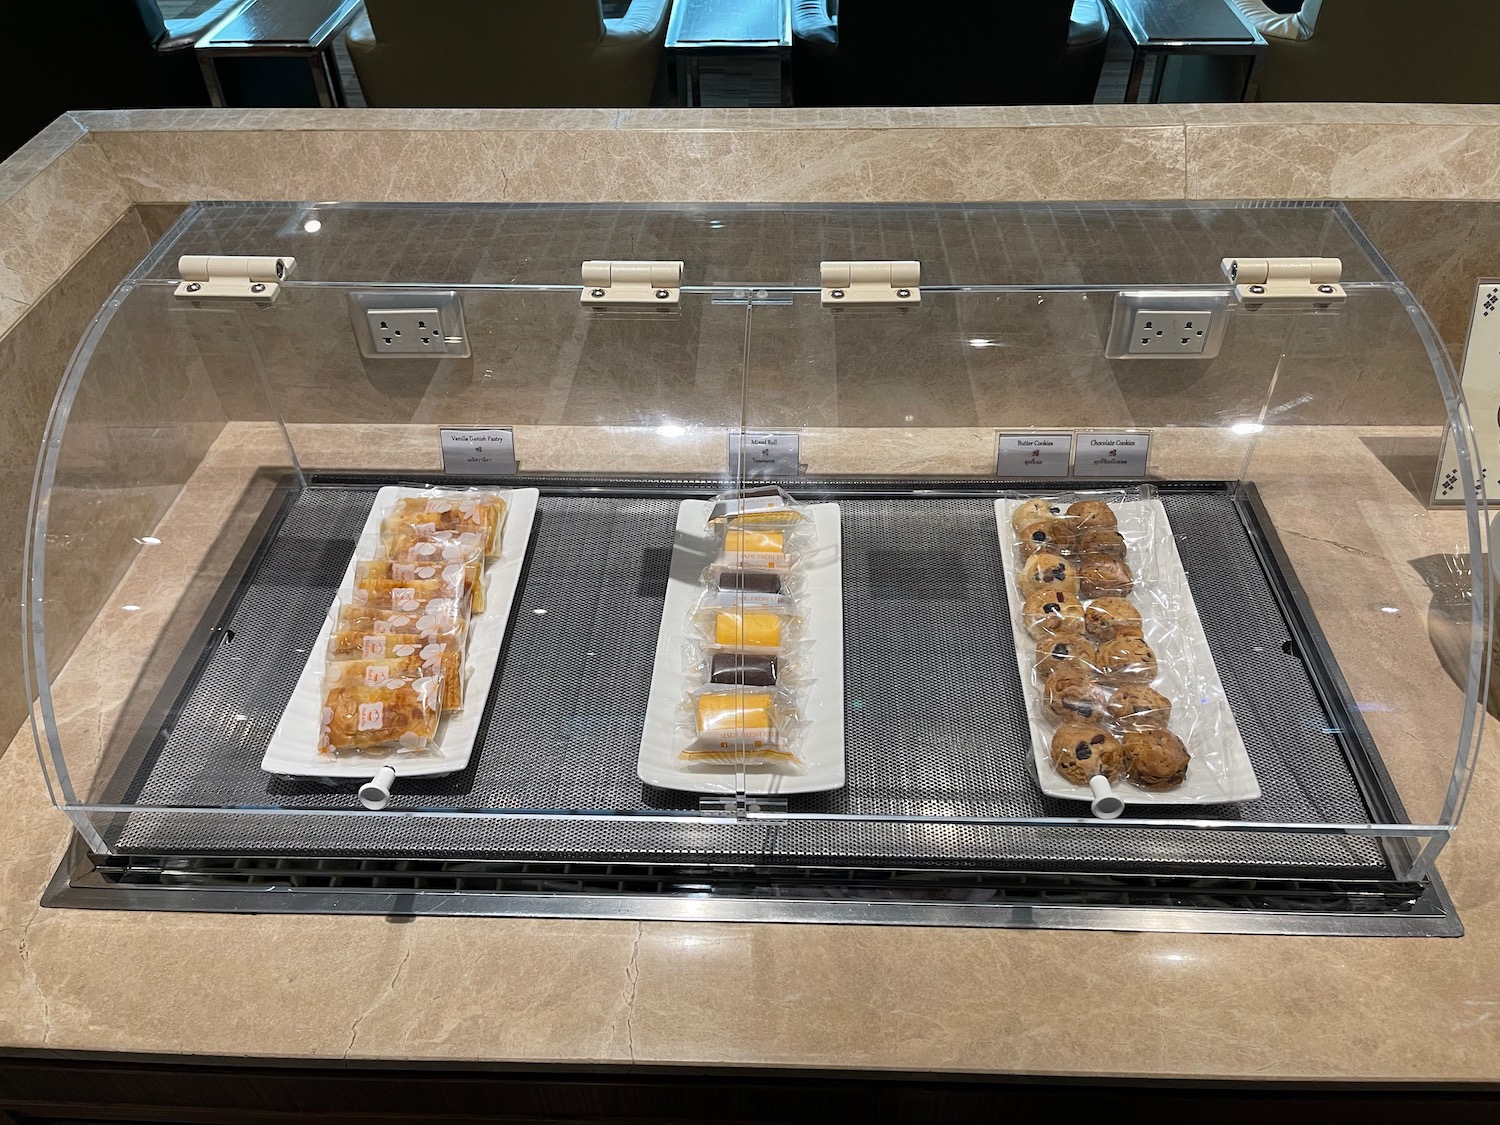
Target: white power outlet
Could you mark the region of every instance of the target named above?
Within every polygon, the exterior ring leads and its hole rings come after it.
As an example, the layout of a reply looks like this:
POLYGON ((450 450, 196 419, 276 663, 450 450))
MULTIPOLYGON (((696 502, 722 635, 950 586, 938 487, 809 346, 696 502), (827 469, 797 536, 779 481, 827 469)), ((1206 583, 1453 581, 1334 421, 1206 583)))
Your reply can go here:
POLYGON ((1204 352, 1214 314, 1208 310, 1189 311, 1139 310, 1134 315, 1133 330, 1129 346, 1130 354, 1153 354, 1200 355, 1204 352))
POLYGON ((461 298, 456 290, 414 288, 397 290, 350 292, 348 302, 351 322, 361 355, 367 358, 389 357, 403 359, 424 355, 445 358, 464 358, 471 354, 466 332, 461 298))
POLYGON ((381 354, 439 354, 446 351, 446 344, 440 325, 440 314, 436 307, 426 308, 395 308, 367 310, 366 316, 375 352, 381 354))
POLYGON ((1107 359, 1155 359, 1210 360, 1219 354, 1231 316, 1228 289, 1200 287, 1196 289, 1158 289, 1126 290, 1115 293, 1109 335, 1104 349, 1107 359))

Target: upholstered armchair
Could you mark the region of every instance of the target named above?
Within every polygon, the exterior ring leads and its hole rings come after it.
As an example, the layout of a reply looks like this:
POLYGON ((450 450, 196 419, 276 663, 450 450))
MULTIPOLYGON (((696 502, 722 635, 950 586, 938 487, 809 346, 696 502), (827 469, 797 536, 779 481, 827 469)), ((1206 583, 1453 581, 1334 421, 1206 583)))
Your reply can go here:
POLYGON ((793 0, 794 42, 794 101, 799 105, 934 105, 1091 103, 1103 64, 1109 26, 1102 0, 1029 0, 1024 4, 976 0, 951 0, 941 7, 941 18, 907 0, 793 0))
POLYGON ((368 105, 378 107, 609 107, 648 106, 665 39, 670 0, 633 0, 623 17, 605 20, 599 0, 367 0, 365 13, 347 35, 348 50, 368 105))
POLYGON ((1268 37, 1265 59, 1254 96, 1258 101, 1500 103, 1500 2, 1464 0, 1323 0, 1310 36, 1304 40, 1268 37))

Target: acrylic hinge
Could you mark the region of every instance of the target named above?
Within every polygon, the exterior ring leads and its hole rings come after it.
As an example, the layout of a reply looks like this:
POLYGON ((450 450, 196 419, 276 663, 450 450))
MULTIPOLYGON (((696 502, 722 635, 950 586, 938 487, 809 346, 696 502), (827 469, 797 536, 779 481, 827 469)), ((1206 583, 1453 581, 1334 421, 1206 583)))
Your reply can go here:
POLYGON ((266 302, 275 300, 280 291, 280 284, 293 270, 296 260, 290 257, 256 256, 185 255, 178 258, 178 269, 182 279, 174 292, 177 297, 189 299, 222 298, 245 299, 266 302))
POLYGON ((680 289, 684 263, 680 261, 591 260, 582 263, 582 280, 581 303, 587 306, 636 305, 674 306, 680 304, 680 289))
POLYGON ((912 260, 888 261, 825 261, 821 263, 820 274, 823 307, 835 307, 854 305, 914 305, 920 303, 920 262, 912 260))
POLYGON ((1221 268, 1232 283, 1239 301, 1245 308, 1256 308, 1266 305, 1324 308, 1344 301, 1345 291, 1339 283, 1343 263, 1337 258, 1226 258, 1221 260, 1221 268))

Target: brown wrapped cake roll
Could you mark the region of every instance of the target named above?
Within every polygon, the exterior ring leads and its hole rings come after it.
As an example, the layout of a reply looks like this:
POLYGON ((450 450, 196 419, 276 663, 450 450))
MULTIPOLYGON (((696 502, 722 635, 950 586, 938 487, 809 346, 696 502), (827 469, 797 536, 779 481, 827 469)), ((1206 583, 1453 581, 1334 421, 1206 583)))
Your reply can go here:
POLYGON ((1061 556, 1048 552, 1042 552, 1028 558, 1020 571, 1019 584, 1022 594, 1027 597, 1039 591, 1055 592, 1060 591, 1078 596, 1080 592, 1078 573, 1073 564, 1061 556))
POLYGON ((1035 665, 1038 674, 1044 683, 1053 673, 1067 669, 1087 673, 1092 670, 1095 658, 1094 647, 1081 637, 1062 635, 1053 635, 1041 639, 1037 642, 1035 665))
POLYGON ((1081 595, 1086 598, 1109 597, 1122 597, 1130 593, 1134 585, 1133 575, 1129 566, 1124 560, 1108 556, 1086 556, 1077 564, 1081 595))
POLYGON ((1061 670, 1047 679, 1043 695, 1044 710, 1055 720, 1061 722, 1078 721, 1102 724, 1108 720, 1107 693, 1104 687, 1087 674, 1073 670, 1061 670))
POLYGON ((1072 522, 1064 518, 1052 518, 1027 525, 1019 534, 1019 548, 1023 557, 1029 557, 1040 552, 1050 552, 1056 554, 1066 554, 1072 550, 1077 541, 1077 530, 1072 522))
POLYGON ((1169 724, 1172 706, 1169 699, 1149 686, 1138 684, 1126 684, 1113 692, 1108 703, 1108 711, 1118 727, 1126 731, 1139 731, 1153 729, 1166 729, 1169 724))
POLYGON ((1180 740, 1169 731, 1160 729, 1126 733, 1123 739, 1126 769, 1133 785, 1146 790, 1163 790, 1175 788, 1184 782, 1190 763, 1190 755, 1180 740))
POLYGON ((1117 530, 1101 528, 1085 529, 1076 538, 1076 551, 1081 555, 1104 556, 1122 559, 1126 558, 1127 548, 1124 540, 1117 530))
POLYGON ((1067 722, 1056 731, 1051 741, 1050 754, 1052 763, 1057 772, 1068 781, 1082 785, 1087 784, 1090 777, 1101 775, 1112 781, 1123 771, 1125 757, 1122 743, 1101 726, 1089 723, 1067 722))
POLYGON ((1158 674, 1158 663, 1154 652, 1141 637, 1121 636, 1103 644, 1096 651, 1095 665, 1104 681, 1115 683, 1130 683, 1149 684, 1158 674))
POLYGON ((1084 620, 1089 636, 1097 644, 1122 636, 1143 636, 1143 625, 1141 615, 1134 605, 1125 597, 1101 597, 1092 601, 1084 611, 1084 620))
POLYGON ((1111 507, 1103 501, 1079 501, 1068 506, 1066 513, 1069 517, 1077 520, 1081 531, 1095 529, 1117 530, 1117 519, 1111 507))
POLYGON ((1062 509, 1047 498, 1034 498, 1019 505, 1013 512, 1011 518, 1013 529, 1018 534, 1028 525, 1062 515, 1062 509))
POLYGON ((1085 624, 1085 612, 1083 604, 1075 595, 1062 591, 1042 590, 1028 597, 1022 608, 1023 625, 1033 637, 1040 638, 1048 634, 1075 635, 1083 633, 1085 624))

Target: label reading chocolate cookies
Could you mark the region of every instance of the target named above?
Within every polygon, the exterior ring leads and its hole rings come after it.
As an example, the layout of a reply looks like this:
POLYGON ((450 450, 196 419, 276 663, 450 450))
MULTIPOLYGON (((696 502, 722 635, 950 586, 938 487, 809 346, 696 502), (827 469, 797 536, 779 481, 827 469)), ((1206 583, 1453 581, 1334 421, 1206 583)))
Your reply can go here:
POLYGON ((1147 432, 1079 431, 1076 436, 1073 476, 1119 479, 1146 477, 1151 435, 1147 432))

